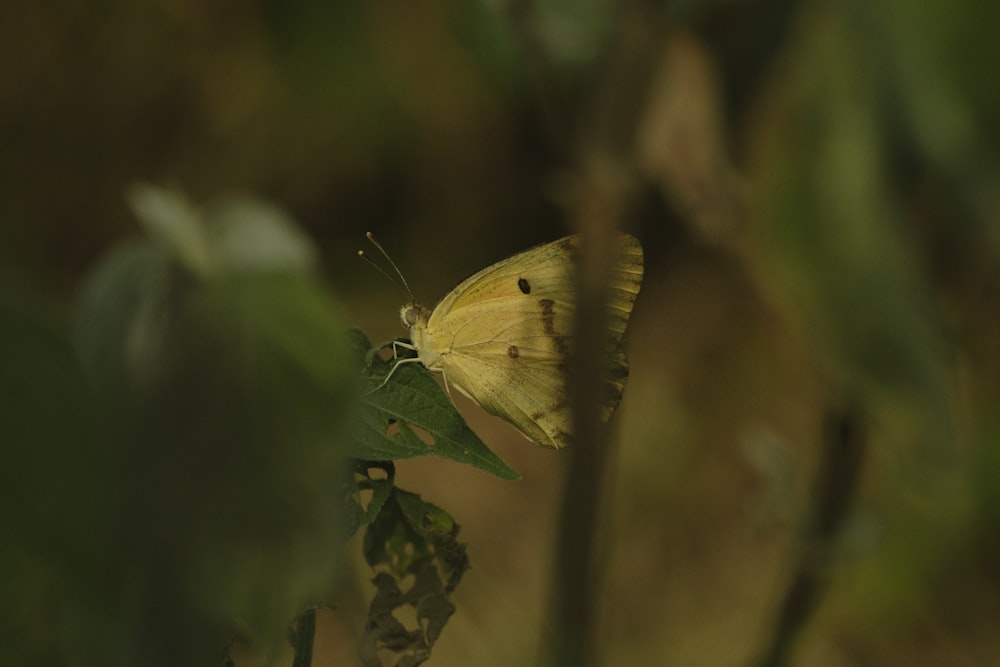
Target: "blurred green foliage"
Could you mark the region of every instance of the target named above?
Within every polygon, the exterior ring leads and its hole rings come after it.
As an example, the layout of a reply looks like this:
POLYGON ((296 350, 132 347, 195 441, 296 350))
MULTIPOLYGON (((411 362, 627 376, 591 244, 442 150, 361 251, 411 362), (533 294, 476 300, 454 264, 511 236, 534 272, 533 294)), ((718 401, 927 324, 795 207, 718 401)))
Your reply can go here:
POLYGON ((136 209, 152 233, 118 247, 85 283, 76 313, 75 355, 68 339, 15 312, 5 312, 3 359, 4 488, 9 546, 2 551, 4 588, 10 591, 3 625, 14 632, 3 645, 15 662, 70 661, 91 664, 214 664, 232 635, 244 631, 267 651, 274 651, 292 617, 336 581, 347 531, 342 512, 352 484, 346 460, 350 447, 345 423, 357 375, 344 338, 344 324, 312 271, 311 250, 285 219, 253 200, 231 199, 201 213, 174 195, 146 188, 136 209))

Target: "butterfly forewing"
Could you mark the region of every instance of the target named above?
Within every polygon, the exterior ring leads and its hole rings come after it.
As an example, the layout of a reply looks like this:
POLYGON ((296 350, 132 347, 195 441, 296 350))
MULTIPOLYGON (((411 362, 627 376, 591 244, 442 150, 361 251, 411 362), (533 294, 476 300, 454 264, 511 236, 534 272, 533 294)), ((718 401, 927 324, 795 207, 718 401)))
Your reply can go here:
POLYGON ((543 295, 547 298, 564 301, 571 310, 575 297, 574 274, 576 261, 578 240, 576 236, 572 236, 535 247, 496 263, 467 278, 441 300, 431 316, 429 328, 454 311, 464 308, 475 308, 485 301, 543 295))

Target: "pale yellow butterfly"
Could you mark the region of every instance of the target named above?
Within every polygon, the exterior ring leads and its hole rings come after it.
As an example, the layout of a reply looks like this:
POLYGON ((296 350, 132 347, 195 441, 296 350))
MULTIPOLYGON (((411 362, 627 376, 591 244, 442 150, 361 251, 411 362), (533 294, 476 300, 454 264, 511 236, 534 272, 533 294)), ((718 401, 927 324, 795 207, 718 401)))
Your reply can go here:
MULTIPOLYGON (((576 287, 575 275, 579 241, 578 234, 532 248, 485 268, 462 282, 430 310, 412 301, 401 308, 402 324, 408 328, 417 358, 428 370, 442 372, 447 386, 454 386, 487 411, 506 420, 530 440, 542 446, 560 448, 572 442, 571 398, 567 382, 567 366, 571 356, 576 287)), ((643 247, 635 237, 623 233, 616 236, 617 246, 609 282, 608 322, 610 373, 602 417, 605 422, 619 404, 629 370, 621 343, 643 276, 643 247)))

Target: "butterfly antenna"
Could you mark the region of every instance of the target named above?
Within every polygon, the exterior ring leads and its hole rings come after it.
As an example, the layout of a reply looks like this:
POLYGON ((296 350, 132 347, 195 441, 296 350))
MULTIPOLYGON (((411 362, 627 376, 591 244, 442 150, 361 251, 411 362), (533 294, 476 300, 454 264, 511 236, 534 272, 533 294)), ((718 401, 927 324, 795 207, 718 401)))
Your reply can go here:
MULTIPOLYGON (((371 232, 367 232, 366 237, 382 254, 394 270, 410 302, 413 303, 413 294, 401 271, 391 257, 377 240, 371 232)), ((396 282, 392 276, 379 266, 367 255, 362 250, 358 250, 358 256, 365 260, 392 282, 396 282)))
POLYGON ((393 276, 388 273, 381 267, 370 257, 362 250, 358 250, 357 253, 359 257, 369 263, 373 268, 384 276, 395 285, 399 286, 398 282, 393 276))

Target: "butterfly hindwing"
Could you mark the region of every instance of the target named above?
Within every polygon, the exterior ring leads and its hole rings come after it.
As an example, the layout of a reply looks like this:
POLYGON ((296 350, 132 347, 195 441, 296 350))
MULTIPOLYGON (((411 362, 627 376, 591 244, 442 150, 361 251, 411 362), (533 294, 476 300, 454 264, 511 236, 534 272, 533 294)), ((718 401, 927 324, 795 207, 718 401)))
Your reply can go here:
MULTIPOLYGON (((486 334, 473 326, 465 326, 454 336, 452 351, 441 356, 441 369, 450 384, 457 387, 488 411, 507 420, 530 439, 545 446, 560 447, 568 445, 570 432, 569 395, 566 386, 569 338, 572 324, 571 313, 560 314, 556 304, 545 304, 553 310, 551 329, 554 333, 538 333, 536 324, 539 314, 504 307, 500 326, 490 330, 492 337, 477 334, 486 334)), ((528 307, 537 306, 537 301, 523 300, 528 307)))

